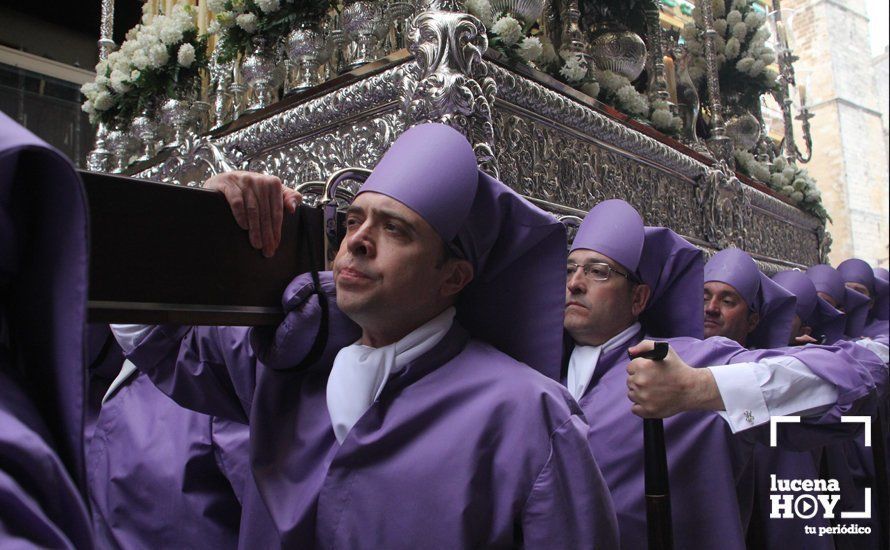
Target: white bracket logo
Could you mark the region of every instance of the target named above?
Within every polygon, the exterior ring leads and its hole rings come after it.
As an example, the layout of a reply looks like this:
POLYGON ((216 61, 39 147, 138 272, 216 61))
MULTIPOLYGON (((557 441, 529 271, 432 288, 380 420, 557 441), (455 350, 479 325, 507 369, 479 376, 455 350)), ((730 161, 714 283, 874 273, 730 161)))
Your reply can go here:
MULTIPOLYGON (((790 423, 788 424, 800 423, 801 416, 775 416, 770 418, 770 447, 777 447, 777 425, 784 423, 790 423)), ((871 438, 871 416, 844 416, 840 418, 842 423, 861 423, 864 427, 864 447, 871 447, 872 443, 871 438)), ((871 488, 866 487, 864 490, 864 501, 865 509, 861 512, 841 512, 840 517, 854 519, 871 517, 871 488)), ((812 515, 808 516, 800 514, 803 517, 812 517, 812 515)), ((807 495, 802 495, 801 499, 809 496, 807 495)), ((806 511, 809 512, 808 506, 806 511)))

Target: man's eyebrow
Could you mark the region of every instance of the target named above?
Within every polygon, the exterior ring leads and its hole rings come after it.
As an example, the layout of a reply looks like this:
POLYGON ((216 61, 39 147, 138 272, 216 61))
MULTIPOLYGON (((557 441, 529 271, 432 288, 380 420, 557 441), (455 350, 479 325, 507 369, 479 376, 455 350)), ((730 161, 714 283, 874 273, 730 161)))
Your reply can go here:
POLYGON ((379 208, 374 210, 380 216, 397 221, 405 225, 412 233, 416 233, 416 229, 414 224, 406 218, 398 213, 392 210, 384 208, 379 208))
POLYGON ((346 213, 349 214, 364 214, 364 210, 360 207, 352 205, 351 205, 347 208, 346 213))

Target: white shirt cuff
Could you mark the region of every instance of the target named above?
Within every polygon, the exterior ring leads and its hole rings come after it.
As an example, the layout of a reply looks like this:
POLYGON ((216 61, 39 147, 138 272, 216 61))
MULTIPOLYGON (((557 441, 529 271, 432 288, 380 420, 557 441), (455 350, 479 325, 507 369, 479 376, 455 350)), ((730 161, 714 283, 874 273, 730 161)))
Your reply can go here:
POLYGON ((854 341, 856 344, 876 354, 880 359, 880 360, 886 364, 890 361, 890 348, 879 342, 866 338, 854 341))
POLYGON ((713 375, 724 404, 725 411, 717 411, 727 421, 733 434, 768 422, 770 415, 759 384, 755 370, 757 363, 737 363, 733 364, 708 367, 713 375))

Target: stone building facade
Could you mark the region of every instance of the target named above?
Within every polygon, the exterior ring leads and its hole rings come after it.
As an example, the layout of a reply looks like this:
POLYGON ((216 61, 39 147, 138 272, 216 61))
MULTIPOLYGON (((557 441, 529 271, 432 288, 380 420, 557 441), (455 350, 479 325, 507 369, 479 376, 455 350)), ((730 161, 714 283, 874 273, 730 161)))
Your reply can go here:
POLYGON ((874 60, 869 45, 869 21, 864 0, 783 0, 782 7, 797 10, 794 21, 795 53, 800 59, 796 66, 813 70, 808 102, 815 117, 812 121, 814 149, 813 159, 806 167, 817 180, 827 209, 834 222, 828 227, 834 240, 831 255, 833 265, 849 257, 859 257, 875 265, 888 266, 888 214, 887 53, 874 60))

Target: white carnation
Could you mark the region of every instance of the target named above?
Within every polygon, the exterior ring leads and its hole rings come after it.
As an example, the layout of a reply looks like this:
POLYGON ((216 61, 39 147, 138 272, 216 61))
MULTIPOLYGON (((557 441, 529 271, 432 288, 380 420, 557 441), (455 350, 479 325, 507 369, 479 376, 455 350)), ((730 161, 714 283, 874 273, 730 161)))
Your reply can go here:
POLYGON ((149 67, 150 63, 150 60, 145 50, 140 50, 135 53, 132 59, 132 63, 135 68, 141 71, 149 67))
POLYGON ((497 35, 503 44, 509 47, 516 43, 522 38, 523 34, 522 28, 517 20, 508 16, 504 16, 497 20, 492 27, 492 32, 497 35))
POLYGON ((577 83, 584 79, 587 73, 587 65, 579 55, 570 55, 565 58, 563 67, 560 70, 560 74, 564 76, 570 83, 577 83))
POLYGON ((593 98, 598 97, 600 90, 600 86, 598 82, 594 81, 586 81, 581 87, 581 91, 593 98))
POLYGON ((252 34, 257 30, 258 26, 257 18, 255 14, 249 13, 238 15, 235 19, 237 25, 247 32, 252 34))
POLYGON ((675 119, 669 110, 664 109, 655 109, 651 116, 651 120, 654 127, 663 131, 671 131, 675 129, 675 119))
POLYGON ((479 19, 486 27, 490 27, 492 24, 493 10, 489 0, 466 0, 466 8, 469 13, 479 19))
POLYGON ((207 7, 211 12, 215 13, 219 13, 225 11, 225 0, 207 0, 207 7))
POLYGON ((741 13, 737 10, 732 10, 726 15, 726 20, 729 25, 733 26, 743 21, 743 17, 741 13))
POLYGON ((543 52, 543 47, 539 38, 535 37, 525 37, 519 45, 519 53, 526 61, 533 62, 537 61, 541 56, 543 52))
POLYGON ((87 97, 91 97, 98 93, 99 88, 95 82, 87 82, 81 86, 80 90, 83 95, 87 97))
POLYGON ((91 101, 87 100, 82 104, 81 109, 83 112, 92 115, 95 113, 95 109, 91 101))
POLYGON ((160 35, 160 40, 166 45, 172 45, 181 41, 183 37, 182 30, 174 24, 168 23, 161 28, 160 35))
POLYGON ((188 68, 194 63, 196 54, 194 46, 189 43, 185 43, 180 46, 177 55, 177 63, 184 68, 188 68))
POLYGON ((733 37, 728 40, 726 44, 725 51, 725 57, 730 60, 735 59, 739 56, 741 48, 741 43, 737 38, 733 37))
POLYGON ((743 73, 748 73, 755 61, 752 57, 744 57, 736 63, 736 69, 743 73))
POLYGON ((643 95, 636 91, 632 85, 628 85, 619 89, 615 94, 620 107, 630 114, 642 116, 647 114, 649 107, 647 99, 643 95))
POLYGON ((763 72, 765 68, 765 64, 760 60, 755 60, 751 67, 747 72, 748 76, 755 77, 760 76, 763 72))
POLYGON ((791 199, 795 202, 800 202, 803 200, 804 196, 802 192, 798 191, 794 191, 790 196, 791 199))
POLYGON ((110 92, 102 91, 97 94, 93 100, 92 105, 96 111, 105 111, 112 107, 114 102, 110 92))
POLYGON ((110 85, 113 90, 119 93, 123 93, 127 91, 131 88, 129 80, 129 73, 125 73, 117 69, 111 72, 110 78, 110 85))
POLYGON ((718 35, 719 36, 725 36, 728 28, 728 24, 727 20, 723 19, 718 19, 714 21, 714 28, 718 35))
POLYGON ((747 34, 748 28, 746 24, 741 21, 732 27, 732 36, 733 36, 741 40, 745 38, 747 34))
POLYGON ((255 3, 264 14, 272 13, 280 9, 280 4, 279 0, 254 0, 255 3))
POLYGON ((169 61, 169 54, 167 49, 168 48, 161 44, 154 44, 148 51, 149 67, 156 68, 163 66, 169 61))

